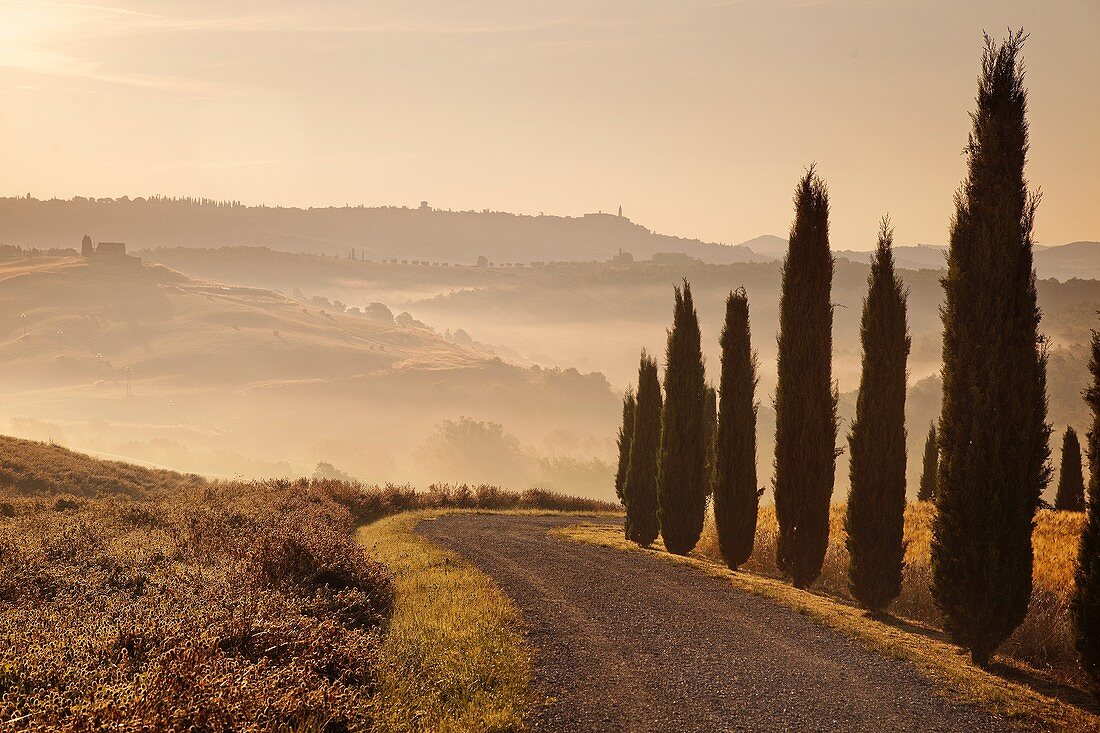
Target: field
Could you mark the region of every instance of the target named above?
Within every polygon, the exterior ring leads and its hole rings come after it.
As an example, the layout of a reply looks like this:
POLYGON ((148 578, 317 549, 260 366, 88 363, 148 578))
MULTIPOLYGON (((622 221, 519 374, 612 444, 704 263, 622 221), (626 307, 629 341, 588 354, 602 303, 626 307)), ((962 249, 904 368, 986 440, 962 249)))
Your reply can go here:
MULTIPOLYGON (((401 729, 412 712, 375 691, 420 683, 423 659, 386 636, 394 605, 394 557, 384 564, 355 540, 354 528, 380 516, 422 507, 607 509, 606 504, 539 491, 512 494, 493 487, 440 486, 423 493, 408 487, 369 487, 337 481, 285 480, 222 482, 91 459, 58 446, 0 437, 0 718, 14 729, 277 730, 364 730, 378 726, 401 729)), ((398 615, 393 628, 408 628, 398 615)))
MULTIPOLYGON (((1033 537, 1035 557, 1032 600, 1026 620, 1001 648, 1000 652, 1056 681, 1084 688, 1087 683, 1078 665, 1068 613, 1078 542, 1084 515, 1078 513, 1042 511, 1036 517, 1037 524, 1033 537)), ((894 614, 938 627, 941 620, 932 597, 930 555, 932 504, 921 502, 907 506, 905 518, 906 565, 904 570, 902 592, 889 610, 894 614)), ((815 586, 816 590, 847 599, 847 555, 843 525, 845 505, 833 505, 829 545, 821 575, 815 586)), ((773 506, 761 507, 752 557, 743 567, 747 571, 780 578, 775 562, 778 527, 773 506)), ((713 521, 709 520, 696 551, 709 559, 722 562, 713 521)))

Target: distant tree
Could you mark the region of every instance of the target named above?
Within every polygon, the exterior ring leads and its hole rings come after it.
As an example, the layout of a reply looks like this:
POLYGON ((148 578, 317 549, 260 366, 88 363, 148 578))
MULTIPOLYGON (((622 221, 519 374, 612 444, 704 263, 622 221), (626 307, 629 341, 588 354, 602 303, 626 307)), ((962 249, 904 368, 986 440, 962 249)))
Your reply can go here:
POLYGON ((740 289, 727 297, 725 322, 721 337, 721 376, 719 388, 718 422, 716 446, 716 476, 714 492, 714 513, 719 546, 723 558, 731 569, 736 569, 749 559, 753 550, 760 492, 757 486, 756 455, 756 425, 758 405, 755 398, 757 382, 757 358, 751 347, 749 312, 746 291, 740 289))
POLYGON ((706 436, 705 440, 707 448, 705 473, 706 493, 709 497, 713 493, 716 465, 717 415, 717 390, 708 384, 705 388, 704 405, 704 423, 706 436))
POLYGON ((850 456, 850 486, 845 517, 846 545, 849 553, 848 582, 853 597, 865 608, 874 613, 882 612, 900 592, 905 551, 903 529, 906 500, 906 450, 905 411, 907 365, 910 343, 907 322, 906 289, 895 271, 891 246, 893 233, 888 220, 883 218, 868 280, 868 294, 864 300, 860 332, 863 353, 861 378, 849 440, 850 456))
POLYGON ((633 433, 635 407, 636 403, 633 389, 628 389, 624 396, 622 422, 617 436, 618 458, 618 463, 615 481, 615 492, 621 503, 623 500, 623 491, 629 460, 630 450, 633 433))
POLYGON ((659 531, 657 512, 657 457, 660 443, 662 403, 661 389, 658 377, 656 361, 643 349, 640 360, 632 438, 623 495, 627 515, 625 527, 626 537, 644 547, 648 547, 657 538, 659 531))
POLYGON ((673 325, 669 332, 666 351, 665 396, 662 417, 661 444, 658 461, 658 502, 661 533, 667 550, 676 554, 686 554, 693 549, 701 534, 705 515, 708 486, 707 461, 709 430, 705 422, 706 387, 699 326, 689 283, 685 280, 682 288, 674 288, 675 302, 673 325))
POLYGON ((1028 145, 1025 80, 1019 56, 1025 37, 1020 31, 997 45, 987 36, 972 131, 967 148, 968 177, 955 196, 956 210, 951 228, 943 316, 943 395, 939 434, 940 456, 932 546, 933 593, 951 640, 969 650, 975 664, 986 666, 994 649, 1025 619, 1032 588, 1032 528, 1041 495, 1050 478, 1046 385, 1046 349, 1039 327, 1031 232, 1038 197, 1028 194, 1024 170, 1028 145))
POLYGON ((827 188, 811 166, 796 188, 794 201, 796 211, 789 237, 789 251, 783 265, 777 367, 774 499, 778 521, 777 566, 800 588, 808 587, 819 576, 828 543, 830 503, 834 485, 838 398, 831 374, 832 344, 832 309, 830 294, 834 262, 829 246, 829 208, 827 188))
POLYGON ((1092 683, 1094 695, 1100 700, 1100 333, 1092 332, 1090 368, 1092 383, 1084 394, 1092 413, 1092 426, 1087 435, 1088 456, 1090 473, 1086 519, 1080 540, 1075 580, 1075 591, 1070 608, 1075 632, 1076 646, 1084 669, 1092 683))
POLYGON ((937 477, 938 451, 935 423, 931 421, 924 449, 922 471, 917 497, 918 501, 933 501, 935 496, 935 489, 937 477))
POLYGON ((1072 427, 1068 427, 1064 435, 1061 456, 1061 468, 1054 506, 1056 510, 1080 512, 1085 510, 1085 489, 1082 468, 1082 458, 1079 440, 1076 432, 1072 427))

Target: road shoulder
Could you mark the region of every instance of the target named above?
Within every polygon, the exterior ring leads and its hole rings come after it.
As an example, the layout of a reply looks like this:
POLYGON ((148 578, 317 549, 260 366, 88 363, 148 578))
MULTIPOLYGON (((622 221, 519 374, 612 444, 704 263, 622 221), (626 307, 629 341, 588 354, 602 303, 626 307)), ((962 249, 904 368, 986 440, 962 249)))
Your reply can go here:
POLYGON ((883 655, 907 661, 950 699, 959 703, 980 707, 1008 720, 1041 730, 1064 731, 1100 731, 1100 717, 1088 711, 1089 700, 1066 700, 1047 693, 1042 684, 1028 685, 976 667, 936 629, 902 619, 874 620, 857 606, 837 599, 796 589, 781 581, 746 572, 735 572, 711 560, 694 556, 683 557, 668 553, 658 544, 652 549, 644 549, 624 539, 619 528, 583 523, 551 530, 552 534, 566 539, 629 552, 645 553, 669 562, 686 564, 704 573, 726 579, 738 590, 765 597, 820 624, 837 630, 883 655))

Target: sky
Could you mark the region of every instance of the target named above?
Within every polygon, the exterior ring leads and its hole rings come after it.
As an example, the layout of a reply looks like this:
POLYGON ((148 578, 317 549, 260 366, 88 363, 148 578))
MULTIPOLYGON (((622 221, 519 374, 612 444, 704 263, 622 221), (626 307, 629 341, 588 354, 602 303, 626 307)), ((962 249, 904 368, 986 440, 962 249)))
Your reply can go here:
POLYGON ((1044 192, 1035 230, 1039 243, 1051 245, 1100 237, 1100 0, 341 0, 50 1, 0 0, 0 194, 48 197, 183 195, 292 206, 431 204, 435 207, 568 215, 615 210, 658 232, 731 243, 790 229, 793 185, 812 161, 831 187, 833 247, 871 249, 881 215, 891 214, 899 244, 945 243, 975 96, 983 29, 998 37, 1021 25, 1032 35, 1025 47, 1032 133, 1028 179, 1044 192))

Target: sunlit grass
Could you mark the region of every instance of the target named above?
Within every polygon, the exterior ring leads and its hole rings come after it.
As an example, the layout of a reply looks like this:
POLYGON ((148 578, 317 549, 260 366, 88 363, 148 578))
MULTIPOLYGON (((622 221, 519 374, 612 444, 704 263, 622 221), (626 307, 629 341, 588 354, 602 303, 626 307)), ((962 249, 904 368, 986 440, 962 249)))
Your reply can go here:
POLYGON ((487 576, 456 555, 412 533, 419 521, 431 521, 439 512, 415 512, 387 518, 359 530, 359 540, 394 574, 395 608, 380 654, 378 687, 373 701, 375 728, 381 731, 444 731, 465 732, 515 730, 521 728, 531 701, 529 689, 531 661, 520 634, 518 610, 487 576))

